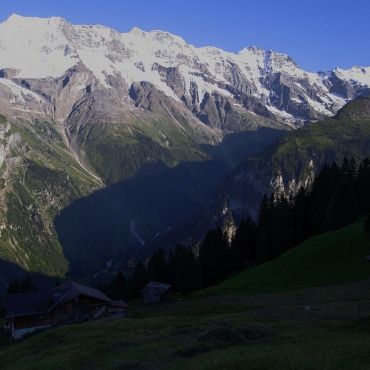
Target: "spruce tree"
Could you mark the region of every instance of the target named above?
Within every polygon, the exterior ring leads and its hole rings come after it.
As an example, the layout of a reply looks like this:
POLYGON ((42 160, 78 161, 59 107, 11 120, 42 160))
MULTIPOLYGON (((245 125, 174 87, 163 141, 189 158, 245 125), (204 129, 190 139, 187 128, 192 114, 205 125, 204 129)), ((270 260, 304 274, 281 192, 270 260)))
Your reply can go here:
POLYGON ((309 235, 309 214, 310 196, 310 192, 303 187, 301 187, 298 192, 293 201, 294 204, 292 210, 292 245, 294 246, 307 239, 309 235))
POLYGON ((256 258, 256 225, 249 215, 246 222, 244 219, 242 219, 237 229, 234 237, 231 244, 231 263, 232 271, 242 271, 247 260, 252 265, 256 258))
POLYGON ((149 281, 147 270, 143 262, 144 261, 139 261, 136 265, 132 276, 129 282, 129 286, 130 300, 135 300, 140 298, 141 296, 141 291, 149 281))
POLYGON ((225 255, 227 255, 228 245, 227 236, 222 231, 219 227, 216 229, 210 230, 205 236, 202 244, 199 251, 199 260, 203 276, 203 286, 207 287, 213 284, 223 276, 225 275, 226 266, 225 266, 228 261, 225 260, 225 255))
POLYGON ((309 226, 310 230, 310 236, 319 234, 327 230, 327 221, 329 220, 327 216, 327 209, 334 193, 336 192, 340 176, 340 172, 343 172, 343 168, 349 168, 349 164, 347 159, 348 166, 343 164, 341 171, 335 162, 330 166, 326 164, 324 166, 314 180, 310 196, 309 216, 310 224, 309 226))
POLYGON ((271 242, 273 251, 272 258, 276 258, 285 252, 293 246, 292 233, 293 220, 292 219, 292 205, 289 199, 282 194, 275 202, 273 207, 274 211, 272 215, 273 221, 273 232, 274 238, 271 242))
POLYGON ((27 275, 27 276, 22 279, 20 286, 20 292, 28 292, 35 291, 37 290, 35 284, 33 284, 30 274, 27 275))
POLYGON ((360 215, 365 214, 370 211, 370 158, 365 158, 360 164, 358 169, 356 182, 355 185, 356 193, 358 204, 358 212, 360 215))
POLYGON ((265 193, 260 206, 257 230, 256 259, 258 263, 262 263, 268 261, 272 258, 272 252, 271 247, 273 239, 273 232, 272 215, 273 211, 269 201, 265 193))
POLYGON ((159 249, 152 254, 149 260, 147 269, 150 282, 151 281, 153 281, 163 283, 167 283, 168 276, 165 255, 164 257, 164 252, 163 248, 160 247, 159 249))
POLYGON ((10 283, 7 290, 7 294, 13 294, 29 292, 35 291, 37 290, 36 285, 32 282, 31 275, 29 274, 23 278, 21 282, 16 277, 13 282, 10 283))
POLYGON ((184 246, 178 245, 175 251, 175 283, 176 288, 185 296, 201 288, 201 273, 199 263, 196 259, 192 251, 188 249, 184 246))

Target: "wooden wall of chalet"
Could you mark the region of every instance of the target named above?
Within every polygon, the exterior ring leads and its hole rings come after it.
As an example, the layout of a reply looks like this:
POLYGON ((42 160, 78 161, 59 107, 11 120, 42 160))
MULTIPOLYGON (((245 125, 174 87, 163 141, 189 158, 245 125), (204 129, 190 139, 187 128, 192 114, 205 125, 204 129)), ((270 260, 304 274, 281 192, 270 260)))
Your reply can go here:
POLYGON ((51 311, 53 321, 53 325, 56 324, 61 324, 74 321, 75 319, 74 315, 75 313, 75 305, 73 300, 68 302, 67 302, 61 306, 58 307, 51 311))
MULTIPOLYGON (((52 314, 53 324, 61 324, 69 322, 83 320, 92 319, 99 311, 103 306, 108 304, 98 299, 80 295, 81 296, 75 297, 78 299, 73 299, 58 307, 52 310, 52 314)), ((102 316, 108 316, 108 309, 105 315, 102 316)))
POLYGON ((103 306, 107 306, 107 307, 102 316, 106 317, 109 316, 108 306, 106 302, 93 298, 85 296, 79 296, 78 299, 73 299, 58 307, 48 313, 24 316, 11 319, 8 320, 13 322, 14 330, 28 329, 30 328, 43 327, 60 324, 87 319, 91 319, 101 310, 103 306))
POLYGON ((35 327, 38 327, 52 325, 52 318, 51 313, 47 313, 40 315, 41 314, 19 317, 15 317, 17 318, 12 319, 14 328, 15 330, 24 329, 35 327))

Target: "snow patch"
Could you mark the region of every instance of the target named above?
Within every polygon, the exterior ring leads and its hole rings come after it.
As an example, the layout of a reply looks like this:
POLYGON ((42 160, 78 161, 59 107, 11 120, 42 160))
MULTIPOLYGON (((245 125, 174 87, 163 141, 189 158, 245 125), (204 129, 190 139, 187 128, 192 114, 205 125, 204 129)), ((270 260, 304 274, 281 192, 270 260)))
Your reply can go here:
POLYGON ((36 99, 36 100, 41 102, 43 101, 40 96, 35 93, 20 86, 9 80, 1 78, 0 80, 0 84, 7 86, 12 92, 15 96, 15 98, 10 102, 15 103, 25 103, 25 97, 30 97, 36 99))
POLYGON ((289 121, 295 121, 295 117, 292 115, 288 113, 283 110, 280 111, 280 110, 272 106, 266 106, 267 109, 271 112, 289 121))

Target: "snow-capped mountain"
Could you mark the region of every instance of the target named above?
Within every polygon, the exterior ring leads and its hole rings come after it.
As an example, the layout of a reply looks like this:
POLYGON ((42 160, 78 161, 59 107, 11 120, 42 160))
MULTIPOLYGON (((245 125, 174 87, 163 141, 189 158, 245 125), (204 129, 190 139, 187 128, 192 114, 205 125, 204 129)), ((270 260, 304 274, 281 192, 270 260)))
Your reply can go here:
MULTIPOLYGON (((46 112, 55 111, 55 119, 64 120, 70 114, 74 103, 85 94, 97 89, 110 91, 119 87, 121 104, 126 98, 128 106, 133 105, 132 99, 127 99, 131 88, 142 81, 149 82, 157 89, 192 111, 193 115, 206 124, 222 128, 222 114, 219 102, 221 97, 238 110, 243 109, 293 126, 302 125, 303 121, 313 121, 332 114, 370 85, 370 68, 354 67, 349 70, 334 69, 333 71, 314 73, 303 71, 289 56, 256 47, 245 48, 236 55, 214 47, 197 48, 188 44, 180 37, 161 31, 144 32, 134 27, 129 33, 119 33, 109 28, 101 26, 72 25, 62 18, 53 17, 48 19, 30 18, 13 15, 0 25, 0 60, 1 76, 15 83, 1 80, 3 93, 12 94, 12 103, 24 104, 23 96, 28 94, 37 100, 36 96, 22 90, 17 85, 36 92, 42 98, 40 103, 46 112), (86 73, 80 74, 74 84, 74 98, 61 111, 59 107, 46 108, 45 104, 51 103, 54 97, 46 91, 45 81, 56 80, 70 75, 76 68, 85 69, 86 73), (43 80, 43 85, 36 88, 29 83, 29 79, 43 80), (215 117, 211 117, 207 109, 215 108, 215 117)), ((63 79, 65 88, 69 81, 63 79)))
MULTIPOLYGON (((120 33, 103 26, 75 26, 60 18, 27 18, 14 15, 0 25, 0 224, 0 290, 4 275, 8 280, 13 273, 13 265, 23 270, 62 276, 69 271, 75 277, 87 276, 103 261, 118 259, 125 263, 138 253, 144 254, 153 239, 178 225, 200 208, 229 172, 246 158, 254 156, 283 133, 334 114, 348 101, 367 91, 370 80, 370 68, 355 67, 346 71, 338 69, 316 73, 305 72, 287 55, 250 46, 235 55, 213 47, 196 48, 179 37, 160 31, 145 32, 135 28, 128 33, 120 33)), ((253 186, 263 189, 270 184, 252 178, 253 186)))

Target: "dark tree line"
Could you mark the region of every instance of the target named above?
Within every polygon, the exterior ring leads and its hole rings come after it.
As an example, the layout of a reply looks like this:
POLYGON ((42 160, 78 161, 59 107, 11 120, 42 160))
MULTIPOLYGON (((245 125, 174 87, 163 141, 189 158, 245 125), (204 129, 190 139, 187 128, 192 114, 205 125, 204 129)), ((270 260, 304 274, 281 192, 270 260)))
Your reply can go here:
POLYGON ((31 276, 29 274, 26 276, 20 281, 16 278, 11 282, 9 283, 7 291, 7 294, 13 294, 29 292, 37 291, 36 285, 32 282, 31 276))
POLYGON ((310 188, 301 187, 296 196, 289 198, 282 194, 277 196, 273 194, 269 197, 265 195, 262 200, 257 225, 249 217, 246 221, 242 220, 231 242, 227 240, 226 235, 219 229, 212 230, 207 233, 200 248, 199 257, 202 275, 202 286, 205 287, 213 284, 229 274, 241 271, 245 268, 274 259, 293 247, 312 236, 328 231, 339 229, 355 221, 359 215, 369 214, 365 223, 364 230, 370 233, 370 161, 367 157, 358 165, 354 158, 349 159, 345 158, 339 167, 335 162, 331 165, 325 165, 314 180, 310 188))
POLYGON ((335 162, 331 165, 326 164, 315 178, 311 188, 301 188, 295 197, 288 198, 284 196, 276 197, 272 194, 269 199, 265 196, 261 204, 257 229, 256 262, 261 263, 277 257, 286 251, 310 237, 327 231, 339 229, 355 221, 359 216, 369 213, 370 209, 370 160, 366 157, 358 166, 354 158, 349 159, 345 158, 339 167, 335 162))
POLYGON ((196 290, 201 288, 201 272, 199 262, 195 251, 184 246, 178 245, 175 250, 169 249, 168 256, 165 256, 163 248, 160 248, 152 254, 150 258, 145 262, 139 261, 136 265, 132 275, 127 279, 121 271, 111 283, 98 287, 101 291, 108 295, 111 299, 118 300, 132 301, 141 298, 141 289, 150 281, 154 281, 172 285, 175 291, 180 291, 183 295, 187 295, 196 290))
POLYGON ((241 221, 232 238, 219 227, 208 231, 199 247, 198 251, 179 245, 174 251, 170 249, 166 258, 163 248, 158 249, 145 264, 141 261, 137 264, 132 277, 118 288, 118 279, 125 279, 122 273, 104 290, 111 298, 118 297, 124 286, 126 290, 126 300, 140 299, 141 290, 150 280, 170 284, 184 295, 201 288, 207 287, 234 273, 240 272, 244 269, 273 259, 310 237, 331 230, 337 230, 355 221, 359 215, 369 214, 365 223, 364 230, 370 233, 370 161, 367 157, 358 165, 355 159, 344 159, 339 167, 335 162, 330 165, 326 164, 315 178, 310 188, 301 187, 296 196, 288 198, 284 194, 278 195, 264 196, 261 203, 257 225, 250 217, 241 221))

